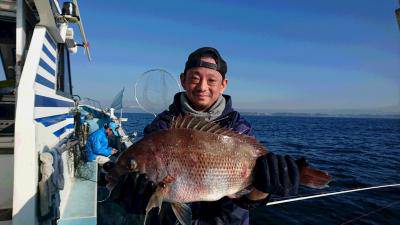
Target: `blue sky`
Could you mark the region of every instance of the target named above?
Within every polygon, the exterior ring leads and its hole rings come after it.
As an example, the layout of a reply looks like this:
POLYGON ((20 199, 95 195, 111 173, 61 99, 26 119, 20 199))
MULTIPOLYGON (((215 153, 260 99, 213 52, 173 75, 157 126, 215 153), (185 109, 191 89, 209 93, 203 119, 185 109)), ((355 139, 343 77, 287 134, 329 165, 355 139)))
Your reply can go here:
POLYGON ((303 110, 370 109, 392 107, 400 104, 400 34, 393 11, 399 7, 398 1, 384 0, 323 1, 317 0, 293 1, 171 1, 112 1, 112 3, 104 1, 80 1, 80 8, 87 36, 89 40, 93 61, 88 63, 81 52, 72 56, 72 65, 74 92, 81 95, 97 99, 108 105, 120 88, 126 87, 126 105, 135 105, 133 98, 133 85, 141 73, 154 68, 164 68, 177 78, 182 71, 188 54, 199 47, 210 46, 217 48, 228 63, 228 75, 229 83, 226 92, 233 97, 234 105, 238 109, 277 110, 303 110))

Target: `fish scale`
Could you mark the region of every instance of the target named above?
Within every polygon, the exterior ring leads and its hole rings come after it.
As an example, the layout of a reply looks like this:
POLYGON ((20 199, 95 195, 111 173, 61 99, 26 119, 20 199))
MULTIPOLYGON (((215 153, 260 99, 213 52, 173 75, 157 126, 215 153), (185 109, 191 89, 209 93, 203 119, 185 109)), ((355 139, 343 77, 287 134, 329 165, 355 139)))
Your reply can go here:
POLYGON ((192 124, 197 126, 195 128, 176 126, 169 129, 160 131, 148 136, 134 145, 126 151, 118 158, 117 163, 121 168, 117 171, 122 171, 129 161, 133 159, 137 162, 140 173, 146 173, 150 180, 156 183, 162 182, 165 177, 169 176, 174 179, 169 186, 169 190, 164 197, 164 201, 181 203, 197 201, 212 201, 217 200, 225 196, 235 194, 248 186, 251 182, 251 172, 255 164, 256 159, 261 155, 266 153, 266 149, 252 137, 237 134, 230 130, 220 127, 216 129, 215 124, 211 126, 209 122, 204 122, 200 120, 193 123, 187 123, 188 119, 184 124, 192 124), (207 129, 201 129, 207 126, 218 133, 209 132, 207 129))
MULTIPOLYGON (((231 192, 236 192, 245 187, 248 183, 249 177, 242 177, 243 169, 247 170, 249 168, 244 168, 242 163, 236 163, 237 159, 240 155, 230 153, 231 157, 221 157, 221 154, 211 153, 202 151, 194 146, 189 149, 183 150, 185 155, 178 151, 168 152, 168 149, 160 149, 166 161, 170 161, 166 169, 172 176, 176 176, 176 180, 171 186, 171 190, 165 197, 165 201, 179 202, 208 201, 216 200, 228 194, 234 194, 231 192), (173 171, 182 172, 178 175, 173 175, 173 171)), ((201 146, 201 140, 198 145, 201 146)), ((181 132, 177 130, 173 132, 181 132)), ((234 149, 230 149, 232 152, 234 149)))

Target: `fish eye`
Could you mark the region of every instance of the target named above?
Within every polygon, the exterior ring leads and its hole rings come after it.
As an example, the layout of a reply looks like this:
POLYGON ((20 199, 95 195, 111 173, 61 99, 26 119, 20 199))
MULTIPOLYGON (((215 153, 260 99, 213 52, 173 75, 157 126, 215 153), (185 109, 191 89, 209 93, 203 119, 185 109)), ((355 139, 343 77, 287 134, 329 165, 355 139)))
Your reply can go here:
POLYGON ((137 169, 138 165, 136 161, 137 160, 131 159, 128 161, 128 166, 127 166, 129 170, 134 171, 137 169))
POLYGON ((110 172, 115 166, 115 163, 110 161, 105 163, 104 162, 103 168, 106 172, 110 172))

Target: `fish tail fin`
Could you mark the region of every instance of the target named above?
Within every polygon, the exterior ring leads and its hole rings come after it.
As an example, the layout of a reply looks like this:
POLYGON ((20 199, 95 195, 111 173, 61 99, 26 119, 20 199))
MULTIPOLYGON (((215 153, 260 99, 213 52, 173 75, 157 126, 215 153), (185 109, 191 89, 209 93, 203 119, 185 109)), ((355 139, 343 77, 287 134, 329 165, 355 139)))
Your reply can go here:
POLYGON ((300 184, 311 188, 320 189, 327 187, 328 187, 328 183, 332 180, 332 177, 326 172, 313 168, 311 168, 306 166, 301 168, 300 175, 300 184))
POLYGON ((191 225, 192 223, 192 213, 191 209, 187 204, 181 203, 172 203, 171 205, 174 213, 177 218, 182 225, 191 225))

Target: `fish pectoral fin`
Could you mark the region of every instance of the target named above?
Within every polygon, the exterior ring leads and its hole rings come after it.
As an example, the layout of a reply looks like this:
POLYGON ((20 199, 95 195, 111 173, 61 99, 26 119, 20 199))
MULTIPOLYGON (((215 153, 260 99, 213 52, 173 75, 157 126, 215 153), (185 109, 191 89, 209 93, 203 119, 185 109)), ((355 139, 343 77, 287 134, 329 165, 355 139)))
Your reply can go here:
POLYGON ((159 208, 158 213, 159 214, 160 214, 162 203, 165 196, 169 187, 163 183, 160 183, 150 198, 146 208, 146 212, 144 221, 144 225, 148 224, 147 223, 148 215, 151 209, 158 207, 159 208))
POLYGON ((167 193, 169 192, 171 183, 176 179, 169 175, 165 177, 162 182, 158 183, 156 190, 154 192, 150 198, 148 204, 146 208, 146 215, 152 208, 159 207, 159 212, 160 214, 162 202, 167 193))
POLYGON ((162 202, 166 193, 163 186, 159 185, 156 189, 155 191, 150 198, 146 208, 146 214, 153 208, 159 207, 159 211, 160 213, 161 209, 162 202))
POLYGON ((182 225, 191 225, 192 223, 192 213, 191 209, 187 204, 181 203, 172 203, 171 205, 174 213, 177 218, 182 225))

